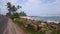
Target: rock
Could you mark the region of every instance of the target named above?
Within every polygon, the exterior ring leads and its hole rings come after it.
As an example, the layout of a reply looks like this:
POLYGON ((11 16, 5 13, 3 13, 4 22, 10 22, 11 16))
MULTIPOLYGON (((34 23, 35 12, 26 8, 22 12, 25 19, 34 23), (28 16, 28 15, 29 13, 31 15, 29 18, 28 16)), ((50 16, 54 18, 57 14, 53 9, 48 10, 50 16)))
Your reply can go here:
POLYGON ((46 34, 52 34, 52 31, 49 30, 44 33, 46 34))

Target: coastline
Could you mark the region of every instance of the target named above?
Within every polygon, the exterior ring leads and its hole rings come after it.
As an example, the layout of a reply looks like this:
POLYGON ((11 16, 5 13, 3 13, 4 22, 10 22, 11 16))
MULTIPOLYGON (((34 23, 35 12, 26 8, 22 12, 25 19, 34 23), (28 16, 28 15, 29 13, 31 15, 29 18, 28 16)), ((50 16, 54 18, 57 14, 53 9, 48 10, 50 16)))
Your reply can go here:
MULTIPOLYGON (((42 21, 42 20, 40 21, 40 20, 36 20, 31 18, 31 17, 21 16, 20 18, 18 18, 16 20, 13 21, 16 22, 16 24, 18 24, 19 26, 23 27, 24 30, 28 33, 29 30, 29 33, 31 33, 31 28, 33 30, 33 33, 35 33, 35 30, 36 32, 40 32, 39 34, 41 33, 41 31, 45 31, 46 34, 46 31, 50 31, 51 34, 53 32, 53 30, 55 30, 55 32, 60 32, 60 28, 59 27, 60 27, 60 24, 59 23, 56 23, 52 21, 52 22, 50 21, 50 22, 47 22, 47 21, 42 21), (28 30, 27 30, 28 27, 28 30), (52 32, 51 32, 52 31, 52 32)), ((48 33, 48 32, 47 33, 48 33)))
POLYGON ((53 22, 57 24, 60 23, 60 22, 51 20, 42 20, 38 19, 40 20, 30 17, 31 16, 22 16, 19 18, 23 18, 33 20, 40 21, 44 21, 48 23, 53 22))

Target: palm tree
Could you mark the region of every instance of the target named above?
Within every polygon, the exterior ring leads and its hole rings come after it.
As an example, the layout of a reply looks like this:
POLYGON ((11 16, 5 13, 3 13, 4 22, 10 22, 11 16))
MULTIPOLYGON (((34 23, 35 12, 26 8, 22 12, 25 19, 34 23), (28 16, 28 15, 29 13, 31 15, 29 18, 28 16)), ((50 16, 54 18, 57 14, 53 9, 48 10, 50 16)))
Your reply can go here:
POLYGON ((14 14, 16 11, 17 10, 15 6, 12 6, 12 13, 14 14))
POLYGON ((22 7, 18 5, 17 7, 13 6, 12 5, 12 10, 13 14, 17 12, 16 11, 20 8, 22 8, 22 7))
POLYGON ((7 4, 7 7, 9 12, 9 16, 15 14, 13 13, 17 13, 16 12, 19 8, 23 8, 22 7, 18 5, 16 8, 14 4, 13 7, 9 1, 7 4))
POLYGON ((21 11, 19 14, 21 15, 19 16, 27 16, 25 12, 21 11))
POLYGON ((12 11, 11 12, 12 8, 12 6, 10 2, 8 2, 7 5, 8 11, 10 12, 8 12, 10 16, 12 11))

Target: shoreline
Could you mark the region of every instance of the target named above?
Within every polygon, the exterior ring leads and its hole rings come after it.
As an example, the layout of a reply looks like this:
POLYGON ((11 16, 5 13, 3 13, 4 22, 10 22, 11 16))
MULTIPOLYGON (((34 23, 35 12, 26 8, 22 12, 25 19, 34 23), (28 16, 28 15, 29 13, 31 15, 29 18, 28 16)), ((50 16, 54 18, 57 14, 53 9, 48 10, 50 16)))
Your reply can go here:
MULTIPOLYGON (((56 32, 60 32, 60 27, 59 29, 60 25, 59 23, 51 22, 50 22, 39 20, 32 19, 31 17, 22 17, 18 18, 14 21, 20 25, 18 26, 24 26, 22 27, 26 28, 27 32, 28 30, 27 29, 28 27, 33 29, 33 30, 38 32, 42 31, 46 31, 44 30, 49 31, 53 31, 53 28, 56 32)), ((30 29, 29 28, 29 30, 30 30, 30 29)), ((34 33, 34 32, 33 31, 33 33, 34 33)))
POLYGON ((44 20, 40 20, 34 19, 31 17, 25 16, 21 16, 23 17, 19 17, 21 18, 33 20, 37 21, 41 21, 49 23, 53 22, 57 24, 60 23, 60 22, 51 20, 46 20, 48 21, 44 20))

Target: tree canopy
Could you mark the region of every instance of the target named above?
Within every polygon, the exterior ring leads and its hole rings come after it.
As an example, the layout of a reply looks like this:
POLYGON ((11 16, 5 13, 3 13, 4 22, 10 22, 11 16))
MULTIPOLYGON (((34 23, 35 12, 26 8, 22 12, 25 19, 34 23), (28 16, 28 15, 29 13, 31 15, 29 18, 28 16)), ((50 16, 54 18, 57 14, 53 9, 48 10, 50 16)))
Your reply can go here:
POLYGON ((15 12, 20 8, 21 8, 23 7, 18 5, 17 8, 14 4, 13 6, 9 1, 7 4, 7 6, 9 13, 8 11, 9 15, 15 14, 13 13, 17 13, 15 12))
POLYGON ((23 7, 18 5, 17 8, 14 4, 13 6, 9 1, 7 4, 8 13, 6 15, 11 17, 12 19, 17 18, 20 16, 27 16, 25 12, 21 11, 20 13, 15 12, 20 8, 21 8, 23 7))
POLYGON ((27 16, 25 12, 20 12, 20 14, 19 12, 20 16, 27 16))

